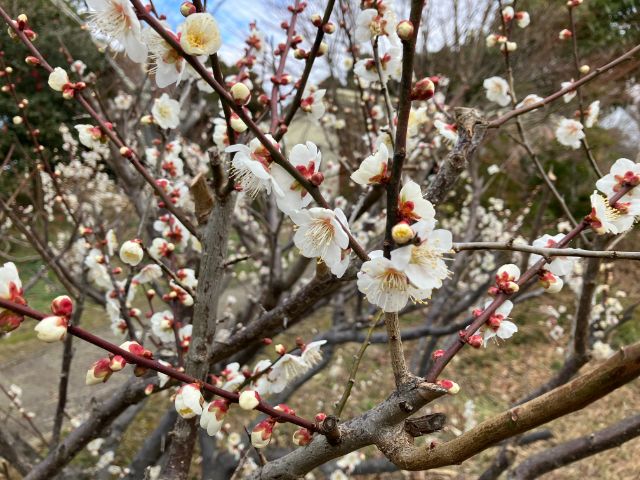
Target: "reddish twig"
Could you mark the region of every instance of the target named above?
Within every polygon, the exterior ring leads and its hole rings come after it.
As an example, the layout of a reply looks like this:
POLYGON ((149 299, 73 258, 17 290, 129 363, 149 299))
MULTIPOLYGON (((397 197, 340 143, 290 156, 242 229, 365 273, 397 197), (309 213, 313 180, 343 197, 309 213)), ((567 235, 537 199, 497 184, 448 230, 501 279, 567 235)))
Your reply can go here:
MULTIPOLYGON (((115 355, 120 355, 128 362, 158 372, 163 373, 183 383, 194 383, 200 385, 203 389, 227 400, 232 403, 237 403, 239 399, 239 394, 225 390, 195 378, 151 359, 136 355, 113 344, 77 326, 71 325, 67 328, 68 333, 115 355)), ((261 401, 255 409, 277 419, 278 421, 292 423, 315 432, 319 431, 316 424, 294 415, 285 413, 276 409, 265 402, 261 401)), ((0 307, 10 310, 18 314, 37 320, 41 320, 49 315, 26 306, 21 305, 0 298, 0 307)))
MULTIPOLYGON (((478 329, 482 327, 489 318, 502 304, 512 296, 500 292, 494 299, 492 303, 478 316, 468 328, 461 333, 458 337, 445 351, 443 355, 436 360, 425 377, 427 381, 434 382, 454 356, 462 349, 469 339, 478 329)), ((520 287, 524 286, 530 280, 550 261, 543 257, 524 273, 520 277, 517 283, 520 287)), ((589 222, 585 218, 554 247, 556 248, 564 248, 576 237, 589 227, 589 222)), ((613 205, 632 189, 634 186, 626 185, 619 191, 609 199, 609 204, 613 205)))

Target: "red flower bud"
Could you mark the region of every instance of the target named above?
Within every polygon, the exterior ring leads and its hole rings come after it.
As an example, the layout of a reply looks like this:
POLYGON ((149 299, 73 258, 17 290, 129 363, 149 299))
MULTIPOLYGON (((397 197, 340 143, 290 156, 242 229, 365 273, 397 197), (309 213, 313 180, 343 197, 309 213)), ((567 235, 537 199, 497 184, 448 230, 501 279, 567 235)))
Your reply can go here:
POLYGON ((68 317, 72 314, 74 305, 72 300, 69 296, 63 295, 57 297, 52 301, 51 306, 51 310, 54 315, 59 316, 68 317))

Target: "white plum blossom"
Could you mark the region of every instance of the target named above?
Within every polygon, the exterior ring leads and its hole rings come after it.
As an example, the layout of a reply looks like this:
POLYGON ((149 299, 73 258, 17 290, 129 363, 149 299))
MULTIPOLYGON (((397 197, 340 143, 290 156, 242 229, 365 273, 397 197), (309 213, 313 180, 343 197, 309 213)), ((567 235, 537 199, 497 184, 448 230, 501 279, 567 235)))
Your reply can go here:
MULTIPOLYGON (((612 166, 609 173, 596 182, 596 188, 609 197, 613 197, 617 193, 625 186, 637 186, 640 182, 640 164, 632 162, 631 160, 624 158, 619 158, 612 166)), ((640 189, 636 188, 632 188, 617 201, 615 206, 618 210, 631 215, 640 215, 640 189)))
POLYGON ((204 401, 200 391, 200 387, 196 384, 187 384, 180 387, 177 392, 174 403, 175 403, 175 409, 182 418, 189 419, 201 414, 204 401))
POLYGON ((406 274, 406 269, 410 261, 411 253, 408 249, 400 249, 392 250, 390 259, 385 258, 381 250, 371 252, 369 256, 370 260, 364 262, 358 274, 357 284, 358 288, 366 297, 369 302, 379 307, 386 312, 398 312, 406 305, 409 299, 419 301, 431 297, 431 290, 422 290, 411 284, 406 274))
MULTIPOLYGON (((181 55, 159 34, 154 30, 150 28, 143 31, 143 37, 149 48, 150 57, 155 65, 154 69, 156 85, 160 88, 164 88, 170 85, 179 83, 184 75, 187 63, 181 55)), ((163 23, 168 34, 177 38, 170 30, 168 26, 163 23)))
POLYGON ((62 340, 66 337, 68 322, 67 318, 60 316, 49 316, 39 321, 36 325, 34 329, 37 333, 37 338, 47 343, 56 342, 62 340))
MULTIPOLYGON (((577 94, 577 90, 572 90, 563 95, 563 100, 565 103, 569 103, 577 94)), ((573 85, 574 81, 574 79, 570 79, 572 80, 570 81, 561 82, 561 88, 564 89, 569 87, 573 85)))
POLYGON ((245 390, 240 393, 238 404, 241 408, 245 410, 252 410, 258 406, 260 402, 260 396, 256 391, 252 390, 245 390))
POLYGON ((127 241, 122 244, 119 253, 120 259, 125 263, 131 266, 135 266, 139 264, 143 259, 144 255, 143 249, 138 241, 127 241))
POLYGON ((392 8, 386 8, 382 16, 376 8, 370 8, 360 11, 356 19, 355 40, 361 43, 367 43, 379 36, 387 36, 394 40, 394 37, 397 37, 395 32, 396 22, 395 15, 392 8))
MULTIPOLYGON (((248 146, 240 144, 231 145, 224 150, 228 153, 235 153, 232 162, 231 174, 240 187, 249 197, 254 198, 263 190, 269 193, 274 190, 277 197, 285 195, 280 187, 271 174, 271 156, 258 139, 253 139, 248 146)), ((267 138, 271 141, 275 148, 278 148, 277 143, 269 134, 267 138)))
POLYGON ((358 169, 353 172, 350 177, 354 182, 362 186, 385 183, 388 179, 388 171, 387 173, 389 156, 388 149, 384 143, 380 143, 376 152, 363 160, 358 169))
POLYGON ((129 0, 87 0, 87 4, 92 10, 90 13, 90 23, 94 29, 110 38, 114 39, 121 43, 130 59, 137 63, 141 63, 145 61, 147 56, 147 47, 141 37, 141 26, 135 11, 129 0))
POLYGON ((180 105, 178 101, 171 99, 165 92, 160 97, 155 99, 152 109, 152 113, 154 121, 157 125, 164 129, 172 129, 178 127, 180 120, 180 105))
POLYGON ((580 147, 581 141, 585 136, 583 129, 583 125, 578 121, 572 119, 562 118, 559 123, 555 133, 556 138, 559 143, 573 149, 577 149, 580 147))
POLYGON ((401 66, 402 50, 399 46, 390 45, 383 48, 379 48, 380 52, 379 56, 381 69, 381 73, 379 76, 376 66, 376 61, 372 58, 362 59, 356 62, 354 69, 355 74, 362 79, 371 83, 380 81, 380 76, 385 84, 391 78, 399 81, 401 73, 401 66))
POLYGON ((48 77, 48 84, 53 90, 58 91, 63 91, 65 85, 69 83, 69 78, 67 72, 63 69, 59 67, 55 67, 48 77))
POLYGON ((157 259, 168 256, 173 252, 175 248, 174 244, 169 242, 163 238, 158 237, 153 239, 152 244, 148 249, 149 253, 152 257, 157 259))
MULTIPOLYGON (((489 318, 486 323, 487 328, 485 329, 484 338, 484 345, 487 346, 489 340, 495 337, 503 339, 507 339, 514 335, 518 330, 517 326, 512 322, 505 319, 509 317, 508 316, 513 308, 513 304, 510 300, 506 300, 503 304, 499 306, 489 318)), ((488 301, 485 305, 485 309, 491 305, 492 301, 488 301)))
POLYGON ((543 98, 535 94, 529 94, 521 101, 516 105, 516 108, 528 107, 532 105, 542 101, 544 99, 543 98))
POLYGON ((442 285, 442 281, 448 277, 449 271, 443 259, 444 254, 452 251, 453 244, 451 232, 443 229, 434 230, 436 221, 433 217, 426 217, 411 226, 411 227, 419 241, 401 248, 400 250, 407 249, 410 253, 410 258, 406 267, 405 272, 411 283, 420 289, 425 290, 439 289, 442 285))
POLYGON ((410 221, 416 221, 423 218, 427 219, 435 217, 435 211, 431 202, 423 198, 419 184, 409 179, 403 186, 399 193, 398 204, 398 209, 401 220, 410 221))
POLYGON ((173 313, 169 310, 164 310, 166 311, 157 312, 153 314, 150 320, 152 333, 164 343, 171 343, 175 341, 175 335, 173 326, 174 324, 174 318, 173 313))
POLYGON ((598 100, 591 103, 587 109, 584 120, 584 126, 587 128, 591 128, 597 123, 600 111, 600 101, 598 100))
POLYGON ((229 405, 227 401, 222 399, 217 399, 206 404, 200 418, 200 426, 207 431, 208 436, 214 436, 219 432, 223 425, 226 414, 229 408, 229 405))
POLYGON ((526 28, 530 23, 530 16, 528 12, 524 11, 519 11, 515 13, 516 24, 517 24, 519 28, 526 28))
POLYGON ((323 100, 326 91, 325 89, 321 89, 313 91, 308 87, 304 92, 300 104, 300 109, 305 112, 311 115, 315 120, 319 120, 324 114, 326 110, 323 100))
MULTIPOLYGON (((275 182, 280 188, 282 195, 276 195, 276 202, 279 209, 283 212, 288 214, 296 210, 299 210, 309 205, 312 200, 311 196, 304 187, 281 166, 277 164, 271 164, 271 174, 275 182)), ((310 141, 305 144, 297 144, 291 150, 288 159, 292 166, 305 178, 312 183, 317 183, 322 181, 323 177, 319 170, 322 156, 316 145, 310 141)))
POLYGON ((90 149, 94 149, 98 148, 102 146, 101 140, 103 136, 101 129, 92 125, 88 124, 79 124, 74 127, 78 132, 78 138, 81 144, 90 149))
POLYGON ((449 124, 440 120, 434 120, 434 127, 438 130, 438 134, 444 138, 448 142, 454 144, 456 143, 458 139, 457 126, 454 124, 449 124))
POLYGON ((632 227, 635 220, 635 216, 626 214, 610 205, 607 199, 596 191, 590 196, 592 211, 588 217, 591 227, 596 233, 601 235, 606 233, 619 234, 628 230, 632 227))
POLYGON ((511 101, 508 82, 502 78, 497 76, 493 76, 484 80, 483 85, 486 91, 486 95, 487 99, 503 107, 508 105, 511 101))
POLYGON ((216 20, 208 13, 193 13, 187 17, 185 21, 180 28, 180 43, 183 49, 187 54, 194 55, 212 55, 220 49, 221 45, 221 40, 220 33, 216 20))
MULTIPOLYGON (((545 264, 543 268, 555 275, 563 276, 571 274, 577 259, 576 257, 560 256, 554 256, 552 262, 545 264)), ((534 241, 533 246, 537 248, 556 248, 556 245, 566 236, 561 233, 554 236, 546 234, 534 241)), ((532 254, 529 259, 529 264, 530 266, 534 264, 542 258, 540 255, 532 254)))
POLYGON ((198 282, 193 269, 187 268, 183 268, 176 271, 176 276, 178 277, 182 284, 192 289, 197 288, 198 282))
POLYGON ((303 256, 310 258, 319 257, 330 267, 342 260, 342 251, 348 248, 349 238, 345 229, 348 229, 348 222, 342 210, 337 208, 333 211, 323 208, 316 207, 293 212, 289 215, 297 226, 297 230, 294 236, 294 243, 303 256))

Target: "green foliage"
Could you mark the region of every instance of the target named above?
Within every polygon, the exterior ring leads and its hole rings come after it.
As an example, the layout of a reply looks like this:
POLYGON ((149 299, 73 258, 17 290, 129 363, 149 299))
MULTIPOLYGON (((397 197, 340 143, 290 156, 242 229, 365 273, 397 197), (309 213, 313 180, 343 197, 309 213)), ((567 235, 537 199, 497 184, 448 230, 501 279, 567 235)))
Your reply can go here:
POLYGON ((640 39, 640 5, 637 0, 590 0, 582 5, 586 7, 583 19, 583 28, 588 29, 589 34, 586 39, 588 44, 594 49, 606 45, 616 45, 617 48, 638 43, 640 39))
MULTIPOLYGON (((42 68, 29 66, 24 61, 28 50, 20 43, 10 39, 3 24, 0 34, 0 51, 4 52, 4 61, 13 68, 12 80, 15 84, 19 98, 26 98, 29 102, 27 113, 30 123, 41 131, 40 140, 41 144, 54 151, 60 147, 62 143, 58 129, 61 123, 73 123, 74 105, 52 90, 47 86, 48 74, 42 68)), ((100 71, 104 66, 105 60, 91 40, 88 32, 82 29, 80 25, 48 0, 37 0, 29 2, 28 9, 21 1, 8 4, 9 13, 14 18, 21 13, 27 13, 31 28, 39 35, 35 42, 51 66, 60 66, 68 69, 68 63, 62 51, 62 45, 67 49, 73 58, 82 60, 88 67, 88 71, 100 71)), ((4 92, 0 97, 0 139, 0 157, 4 157, 11 144, 18 142, 28 151, 32 146, 24 125, 14 126, 11 120, 19 112, 12 97, 4 92)), ((18 148, 14 156, 15 160, 24 160, 21 156, 22 148, 18 148)), ((4 79, 0 79, 0 84, 5 85, 4 79)))

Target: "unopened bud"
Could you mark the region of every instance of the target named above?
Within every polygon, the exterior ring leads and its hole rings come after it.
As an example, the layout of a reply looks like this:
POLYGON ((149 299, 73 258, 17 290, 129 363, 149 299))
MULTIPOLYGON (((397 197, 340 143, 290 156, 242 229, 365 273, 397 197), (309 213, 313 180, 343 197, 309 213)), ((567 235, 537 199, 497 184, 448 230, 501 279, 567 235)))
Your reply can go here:
POLYGON ((235 132, 240 133, 246 131, 248 127, 247 126, 244 122, 237 114, 233 113, 232 112, 230 123, 231 127, 235 132))
POLYGON ((327 53, 328 49, 328 47, 327 43, 323 42, 321 42, 319 47, 317 55, 320 56, 322 56, 327 53))
POLYGON ((181 14, 185 17, 187 17, 192 14, 197 12, 197 10, 194 4, 190 2, 186 1, 181 4, 180 9, 181 14))
POLYGON ((252 390, 244 390, 239 397, 239 405, 242 409, 247 410, 253 410, 259 404, 260 400, 260 396, 256 391, 252 390))
POLYGON ((477 334, 475 334, 468 338, 467 342, 471 347, 476 348, 480 348, 483 344, 483 339, 481 335, 477 334))
POLYGON ((74 305, 72 299, 66 295, 62 295, 55 298, 51 303, 51 310, 53 314, 59 316, 68 317, 72 314, 74 305))
POLYGON ((572 33, 571 31, 567 29, 564 29, 559 32, 558 37, 561 40, 566 40, 572 37, 572 33))
POLYGON ((281 344, 277 344, 274 348, 277 354, 283 356, 281 355, 285 355, 287 351, 285 346, 281 344))
POLYGON ((451 380, 447 379, 442 379, 437 382, 438 385, 446 389, 449 393, 453 395, 457 394, 460 390, 460 386, 456 383, 451 380))
POLYGON ((312 432, 305 428, 300 428, 294 432, 292 439, 293 443, 298 446, 306 446, 311 442, 312 438, 312 432))
POLYGON ((329 22, 323 25, 323 31, 327 34, 329 35, 334 33, 336 29, 335 25, 333 23, 329 22))
POLYGON ((237 82, 231 87, 230 91, 233 98, 236 103, 240 105, 244 105, 248 103, 251 97, 251 93, 249 89, 245 84, 241 82, 237 82))
POLYGON ((322 24, 322 17, 320 14, 316 13, 311 16, 311 20, 313 25, 317 27, 320 27, 322 24))
POLYGON ((580 73, 584 75, 588 74, 590 70, 590 66, 585 64, 586 65, 581 65, 579 69, 580 73))
POLYGON ((427 100, 433 97, 435 90, 435 86, 432 80, 428 77, 420 80, 415 84, 411 92, 411 100, 427 100))
POLYGON ((34 56, 28 56, 25 58, 25 62, 29 65, 32 66, 36 66, 40 65, 40 60, 34 56))
POLYGON ((398 244, 402 245, 407 243, 413 239, 415 235, 415 233, 409 224, 405 222, 400 222, 392 228, 392 237, 394 241, 398 244))
POLYGON ((316 172, 310 177, 310 181, 313 185, 318 186, 324 181, 324 175, 320 172, 316 172))
POLYGON ((116 372, 122 370, 126 365, 126 361, 123 357, 119 355, 115 355, 110 361, 109 367, 111 371, 116 372))
POLYGON ((152 115, 145 115, 140 119, 140 123, 144 125, 149 125, 154 123, 154 121, 152 115))
POLYGON ((445 354, 445 350, 441 349, 437 349, 439 350, 434 351, 432 355, 432 359, 435 360, 436 360, 440 358, 445 354))
POLYGON ((414 33, 414 27, 413 23, 409 20, 404 20, 399 22, 396 28, 396 32, 399 38, 403 41, 409 41, 413 37, 414 33))
POLYGON ((122 146, 119 150, 120 154, 124 157, 127 158, 131 158, 133 155, 133 153, 130 148, 126 147, 127 146, 122 146))
POLYGON ((12 120, 13 124, 17 126, 22 124, 23 122, 23 118, 20 116, 14 116, 12 120))

